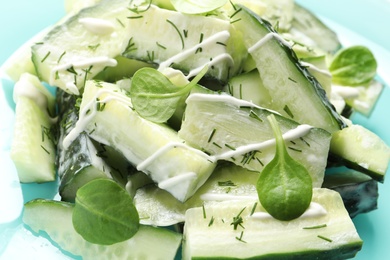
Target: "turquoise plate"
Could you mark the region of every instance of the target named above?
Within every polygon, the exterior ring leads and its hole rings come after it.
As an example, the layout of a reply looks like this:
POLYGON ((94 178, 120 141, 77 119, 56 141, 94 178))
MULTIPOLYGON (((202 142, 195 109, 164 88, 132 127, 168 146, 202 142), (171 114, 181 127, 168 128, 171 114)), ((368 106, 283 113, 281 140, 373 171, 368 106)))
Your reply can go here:
MULTIPOLYGON (((12 100, 12 92, 13 84, 0 69, 0 217, 0 259, 74 259, 72 256, 60 250, 44 237, 34 235, 27 229, 23 225, 20 217, 24 202, 37 197, 50 198, 56 197, 56 183, 20 185, 18 181, 16 171, 9 157, 9 153, 12 137, 14 117, 14 104, 12 100)), ((378 74, 386 85, 375 110, 369 118, 357 114, 353 116, 354 122, 363 125, 383 138, 390 145, 390 122, 389 118, 390 106, 390 38, 387 27, 390 23, 390 0, 345 0, 341 1, 333 0, 324 1, 296 0, 319 15, 322 19, 338 33, 342 42, 346 45, 359 44, 367 46, 374 52, 379 64, 378 74)), ((0 3, 0 36, 0 64, 4 63, 7 58, 20 46, 35 34, 54 23, 64 15, 63 0, 54 1, 40 0, 29 1, 23 0, 14 0, 0 3)), ((390 242, 389 238, 390 230, 390 181, 379 185, 380 197, 378 203, 379 209, 369 213, 359 215, 353 220, 360 235, 364 242, 363 247, 355 259, 388 259, 390 252, 390 242)))

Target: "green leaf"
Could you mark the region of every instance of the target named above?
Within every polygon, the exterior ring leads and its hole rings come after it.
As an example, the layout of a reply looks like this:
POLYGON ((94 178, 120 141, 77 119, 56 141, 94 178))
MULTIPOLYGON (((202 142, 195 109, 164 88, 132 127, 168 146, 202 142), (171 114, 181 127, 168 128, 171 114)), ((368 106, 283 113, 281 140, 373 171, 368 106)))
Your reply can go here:
POLYGON ((130 91, 130 95, 134 109, 136 110, 139 115, 148 120, 158 123, 164 123, 172 116, 177 108, 182 96, 187 95, 203 76, 207 71, 208 67, 206 66, 201 71, 190 83, 183 87, 179 87, 173 84, 165 75, 153 68, 143 68, 137 71, 133 76, 130 91))
POLYGON ((279 220, 291 220, 296 218, 303 214, 310 205, 312 197, 312 180, 306 168, 298 162, 293 159, 288 153, 281 131, 274 115, 267 116, 274 133, 276 141, 276 151, 275 156, 271 162, 266 165, 260 175, 256 186, 260 202, 265 209, 270 215, 279 220))
POLYGON ((210 12, 223 6, 227 3, 227 0, 171 0, 172 5, 173 5, 176 10, 182 13, 191 14, 198 14, 210 12))
POLYGON ((129 194, 123 188, 113 181, 108 179, 98 179, 90 182, 83 186, 77 191, 74 209, 72 219, 75 230, 86 240, 92 243, 104 245, 109 245, 130 239, 138 230, 139 226, 139 218, 138 213, 129 194))
POLYGON ((363 46, 354 46, 344 49, 342 49, 336 53, 330 65, 329 69, 332 75, 332 81, 337 84, 344 85, 353 86, 364 85, 368 83, 373 79, 376 74, 377 64, 375 57, 369 49, 363 46))

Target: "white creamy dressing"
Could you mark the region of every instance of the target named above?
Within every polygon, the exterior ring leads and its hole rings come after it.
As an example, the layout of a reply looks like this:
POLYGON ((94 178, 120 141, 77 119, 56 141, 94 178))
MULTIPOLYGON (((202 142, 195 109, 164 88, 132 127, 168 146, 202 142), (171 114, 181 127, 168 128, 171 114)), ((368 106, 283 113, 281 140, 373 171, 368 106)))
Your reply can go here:
MULTIPOLYGON (((188 49, 184 50, 181 52, 171 57, 165 61, 160 63, 158 70, 162 71, 168 67, 173 63, 177 63, 182 61, 193 55, 199 48, 207 48, 211 45, 215 44, 218 42, 226 42, 230 37, 230 33, 226 30, 217 33, 207 38, 200 43, 197 44, 188 49)), ((224 53, 218 55, 211 60, 200 67, 193 69, 186 78, 189 78, 199 73, 202 68, 207 65, 211 66, 225 60, 229 61, 232 65, 234 63, 233 58, 228 53, 224 53)))
POLYGON ((49 115, 48 108, 48 101, 47 96, 43 93, 32 83, 28 80, 24 79, 22 75, 19 81, 16 82, 14 86, 13 95, 13 99, 15 103, 17 103, 20 96, 26 97, 32 100, 37 104, 40 109, 46 113, 47 117, 52 124, 56 123, 58 119, 57 117, 53 118, 49 115))
POLYGON ((47 110, 48 105, 48 101, 46 95, 44 94, 36 87, 32 83, 27 80, 20 80, 15 83, 14 87, 13 96, 14 102, 16 103, 18 102, 18 98, 21 96, 27 97, 35 101, 40 108, 44 111, 47 110))
POLYGON ((290 46, 290 43, 288 42, 282 37, 277 33, 273 32, 270 32, 262 38, 252 46, 249 49, 248 47, 248 52, 251 53, 253 52, 262 46, 266 43, 273 38, 275 38, 282 42, 284 44, 288 46, 290 46))
MULTIPOLYGON (((60 72, 64 72, 72 67, 75 69, 86 69, 92 66, 114 67, 117 65, 117 61, 115 59, 104 56, 97 56, 99 57, 94 57, 81 60, 67 63, 59 65, 53 68, 50 72, 49 84, 53 86, 55 85, 56 75, 56 73, 60 72)), ((70 92, 71 91, 74 94, 79 95, 79 91, 76 85, 72 82, 67 82, 66 86, 70 92)))
MULTIPOLYGON (((327 212, 325 208, 320 204, 315 202, 311 202, 309 208, 297 219, 312 218, 321 217, 327 215, 327 212)), ((261 220, 269 219, 273 219, 273 217, 267 212, 263 211, 261 212, 256 212, 251 215, 251 218, 261 220)))
POLYGON ((137 170, 142 171, 143 171, 151 164, 160 156, 165 153, 173 149, 178 148, 183 148, 191 151, 195 153, 208 159, 209 157, 208 155, 197 149, 191 147, 183 143, 179 142, 168 142, 167 144, 163 146, 146 159, 137 165, 137 170))
POLYGON ((301 61, 300 60, 301 65, 302 65, 317 72, 322 74, 328 77, 332 77, 331 73, 329 71, 322 69, 320 69, 312 64, 307 62, 301 61))
POLYGON ((361 89, 358 87, 344 86, 332 85, 332 91, 340 96, 345 99, 355 98, 359 97, 361 89))
POLYGON ((84 18, 79 18, 78 22, 83 25, 85 29, 86 29, 92 33, 102 35, 110 34, 114 32, 115 28, 114 24, 111 22, 103 19, 90 17, 86 17, 84 18))
POLYGON ((158 185, 159 188, 167 190, 168 189, 172 187, 176 186, 185 182, 188 180, 196 179, 197 178, 197 174, 194 172, 189 172, 187 173, 183 173, 179 175, 175 176, 159 182, 158 185))
POLYGON ((222 201, 241 200, 257 200, 258 198, 258 196, 243 195, 233 195, 226 193, 222 194, 216 193, 205 193, 201 195, 200 194, 200 199, 204 201, 222 201))

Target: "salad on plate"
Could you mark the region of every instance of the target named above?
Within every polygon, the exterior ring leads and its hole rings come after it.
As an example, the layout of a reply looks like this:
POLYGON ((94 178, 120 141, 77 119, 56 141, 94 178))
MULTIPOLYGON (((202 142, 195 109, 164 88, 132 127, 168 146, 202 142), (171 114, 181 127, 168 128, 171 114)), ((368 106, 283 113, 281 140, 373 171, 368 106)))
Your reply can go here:
POLYGON ((390 149, 379 135, 349 119, 354 112, 370 117, 384 87, 377 75, 377 60, 370 49, 362 45, 342 46, 337 34, 306 8, 291 0, 268 1, 230 0, 207 1, 169 0, 65 0, 67 15, 58 22, 37 35, 13 54, 1 68, 14 81, 15 123, 10 155, 21 183, 55 183, 59 193, 52 199, 35 197, 25 203, 22 218, 24 224, 38 236, 43 234, 64 253, 84 259, 350 259, 361 250, 363 243, 352 220, 356 215, 377 209, 378 184, 383 183, 390 159, 390 149))

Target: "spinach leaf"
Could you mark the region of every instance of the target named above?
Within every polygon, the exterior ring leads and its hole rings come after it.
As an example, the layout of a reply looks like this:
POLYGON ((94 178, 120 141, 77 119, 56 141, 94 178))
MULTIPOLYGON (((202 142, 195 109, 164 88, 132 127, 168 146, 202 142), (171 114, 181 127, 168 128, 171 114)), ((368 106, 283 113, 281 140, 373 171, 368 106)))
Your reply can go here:
POLYGON ((104 245, 109 245, 129 239, 138 231, 139 225, 139 216, 137 211, 129 194, 123 188, 113 181, 108 179, 98 179, 90 182, 83 186, 77 191, 74 210, 72 216, 72 220, 75 230, 86 240, 92 243, 104 245))
POLYGON ((332 81, 337 84, 353 86, 364 85, 368 83, 373 79, 376 74, 377 64, 375 57, 369 49, 363 46, 353 46, 345 49, 341 49, 339 52, 337 52, 331 62, 329 69, 332 75, 332 81))
POLYGON ((139 115, 148 120, 158 123, 165 123, 174 113, 182 96, 187 95, 191 90, 207 72, 208 68, 206 65, 201 71, 190 83, 183 87, 176 86, 164 75, 155 69, 151 68, 143 68, 137 71, 133 76, 130 91, 130 95, 134 109, 136 110, 139 115))
POLYGON ((173 5, 176 10, 182 13, 191 14, 198 14, 210 12, 221 7, 227 3, 227 0, 171 0, 172 5, 173 5))
POLYGON ((266 117, 270 123, 274 133, 276 141, 276 152, 273 160, 266 165, 260 175, 256 186, 260 202, 265 209, 270 215, 279 220, 291 220, 296 218, 303 214, 310 205, 312 197, 312 180, 306 168, 298 162, 293 159, 288 153, 281 131, 274 115, 266 117))

